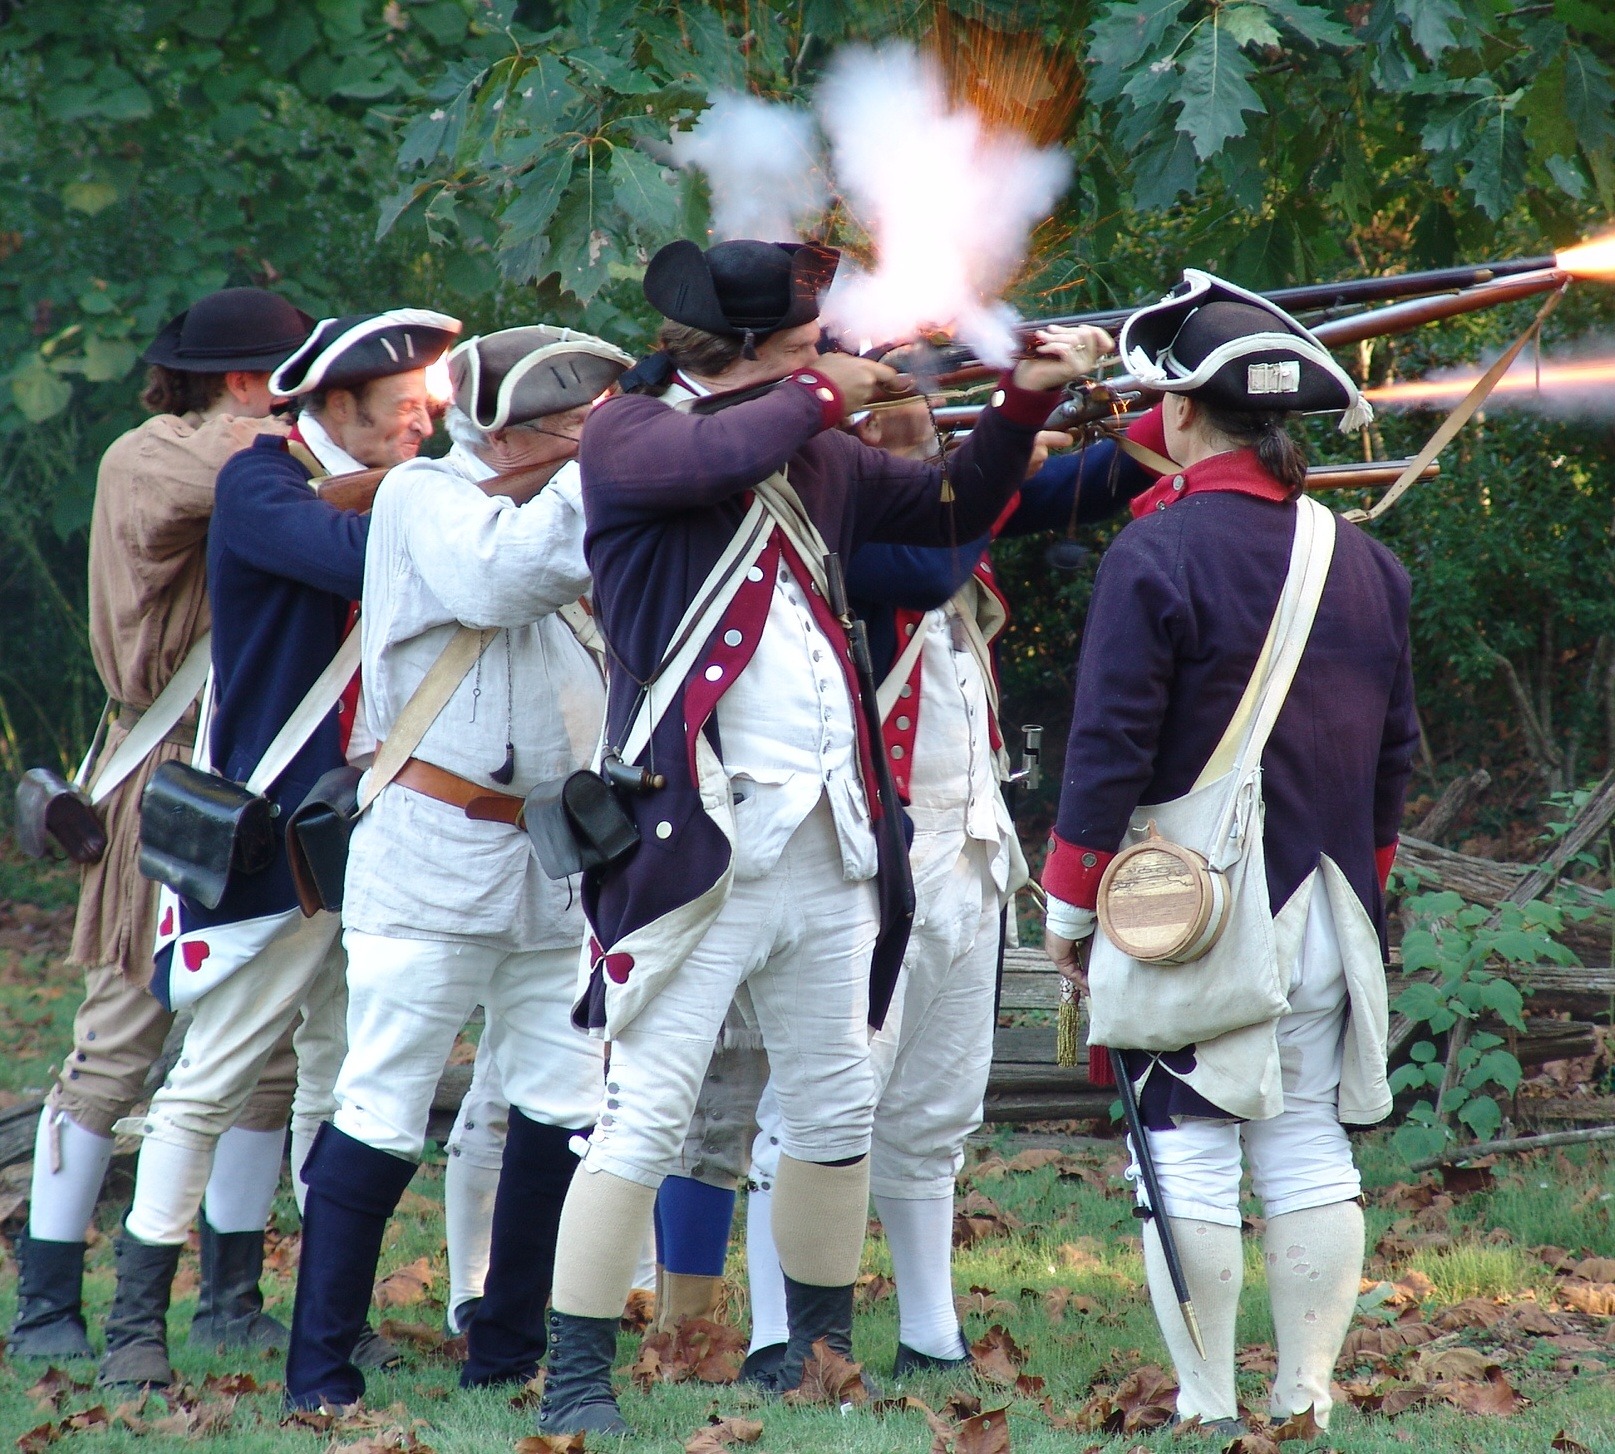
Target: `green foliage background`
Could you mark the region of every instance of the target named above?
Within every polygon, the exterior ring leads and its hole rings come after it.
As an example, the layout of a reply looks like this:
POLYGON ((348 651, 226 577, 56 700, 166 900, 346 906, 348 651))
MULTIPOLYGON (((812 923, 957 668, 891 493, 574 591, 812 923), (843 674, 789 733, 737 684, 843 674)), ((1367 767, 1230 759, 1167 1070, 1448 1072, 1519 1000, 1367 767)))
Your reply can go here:
MULTIPOLYGON (((217 285, 265 283, 317 314, 409 303, 447 308, 474 329, 542 317, 585 325, 637 347, 651 330, 637 283, 652 248, 706 225, 701 181, 660 168, 654 146, 726 88, 802 101, 837 44, 898 34, 923 41, 943 4, 957 18, 1042 45, 1063 85, 1083 92, 1063 135, 1078 177, 1016 294, 1031 315, 1135 301, 1159 292, 1184 264, 1212 266, 1253 287, 1541 253, 1604 227, 1615 212, 1615 19, 1598 0, 1317 0, 387 0, 0 0, 0 768, 74 757, 100 706, 83 639, 85 533, 99 452, 139 417, 137 351, 171 313, 217 285)), ((1587 777, 1608 759, 1615 734, 1615 594, 1611 556, 1611 425, 1495 411, 1378 530, 1415 574, 1419 684, 1432 783, 1461 765, 1489 764, 1524 802, 1587 777)), ((1088 575, 1054 572, 1033 540, 1000 551, 1018 615, 1004 660, 1011 714, 1047 722, 1057 755, 1088 575)), ((1377 344, 1351 360, 1365 379, 1407 377, 1499 347, 1530 317, 1525 305, 1377 344)), ((1547 344, 1611 330, 1610 290, 1580 285, 1550 321, 1547 344)), ((1434 419, 1390 415, 1371 440, 1379 455, 1412 453, 1434 419)), ((1317 430, 1319 457, 1348 458, 1359 446, 1317 430)), ((938 228, 969 225, 938 199, 938 228)))

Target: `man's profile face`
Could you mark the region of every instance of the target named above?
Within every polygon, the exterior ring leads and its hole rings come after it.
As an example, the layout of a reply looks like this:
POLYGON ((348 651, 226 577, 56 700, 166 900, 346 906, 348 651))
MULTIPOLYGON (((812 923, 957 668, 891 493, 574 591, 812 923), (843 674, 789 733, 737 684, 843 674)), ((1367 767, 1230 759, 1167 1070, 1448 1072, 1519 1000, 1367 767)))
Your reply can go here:
POLYGON ((434 429, 425 369, 392 375, 374 380, 358 392, 335 390, 330 396, 322 421, 335 442, 366 467, 391 467, 415 457, 434 429))
POLYGON ((768 377, 782 378, 814 364, 819 356, 817 347, 822 332, 820 324, 815 320, 770 335, 756 345, 757 363, 766 369, 768 377))

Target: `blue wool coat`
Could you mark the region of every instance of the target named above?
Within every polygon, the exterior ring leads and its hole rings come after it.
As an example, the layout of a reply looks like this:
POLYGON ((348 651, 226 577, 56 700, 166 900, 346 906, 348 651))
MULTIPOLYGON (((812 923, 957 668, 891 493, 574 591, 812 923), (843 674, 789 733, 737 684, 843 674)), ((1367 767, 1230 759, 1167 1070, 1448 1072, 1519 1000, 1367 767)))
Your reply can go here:
MULTIPOLYGON (((244 781, 339 646, 352 604, 360 596, 369 517, 331 507, 312 492, 309 471, 289 454, 284 438, 265 436, 227 461, 218 478, 207 552, 208 587, 213 611, 212 655, 217 705, 210 740, 214 768, 232 781, 244 781)), ((333 709, 267 794, 281 809, 274 822, 277 846, 273 864, 259 875, 235 875, 216 911, 186 903, 186 926, 233 922, 287 910, 297 903, 284 850, 284 822, 322 774, 344 762, 337 712, 333 709)))
MULTIPOLYGON (((942 503, 938 467, 893 458, 833 428, 843 411, 834 394, 812 379, 787 381, 758 397, 708 414, 682 414, 654 397, 622 396, 600 405, 584 429, 580 457, 587 528, 585 551, 593 578, 595 608, 613 655, 605 735, 610 744, 624 740, 643 682, 662 659, 678 622, 739 526, 753 486, 783 468, 829 547, 845 562, 870 540, 939 546, 984 535, 1023 479, 1033 439, 1058 396, 1005 386, 1003 404, 986 412, 970 440, 948 465, 956 503, 942 503)), ((596 1028, 617 1028, 678 965, 681 951, 720 910, 731 850, 714 806, 704 806, 698 782, 697 737, 721 755, 714 714, 718 693, 702 691, 697 709, 668 711, 652 741, 651 753, 668 786, 631 802, 642 842, 621 865, 586 880, 583 902, 593 930, 589 983, 575 1018, 596 1028)), ((722 623, 683 685, 700 682, 728 627, 722 623)))

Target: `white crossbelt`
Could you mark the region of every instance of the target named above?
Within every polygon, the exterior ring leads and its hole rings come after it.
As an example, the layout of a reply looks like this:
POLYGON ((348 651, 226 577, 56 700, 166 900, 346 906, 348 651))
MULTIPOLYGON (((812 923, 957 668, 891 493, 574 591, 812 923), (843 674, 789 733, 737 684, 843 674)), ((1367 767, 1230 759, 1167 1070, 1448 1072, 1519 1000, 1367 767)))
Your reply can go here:
MULTIPOLYGON (((167 736, 201 691, 209 671, 211 635, 209 631, 196 640, 167 684, 133 726, 123 741, 95 774, 89 792, 91 805, 99 805, 117 789, 167 736)), ((91 764, 87 759, 77 778, 81 785, 91 764)))

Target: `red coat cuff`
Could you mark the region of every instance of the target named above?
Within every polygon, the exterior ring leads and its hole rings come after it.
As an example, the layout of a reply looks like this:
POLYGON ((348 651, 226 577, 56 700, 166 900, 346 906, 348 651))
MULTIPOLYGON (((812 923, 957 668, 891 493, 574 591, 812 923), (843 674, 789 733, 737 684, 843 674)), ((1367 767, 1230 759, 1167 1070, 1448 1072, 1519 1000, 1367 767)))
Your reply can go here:
POLYGON ((1162 405, 1157 404, 1129 425, 1126 431, 1126 438, 1167 458, 1171 457, 1166 445, 1162 405))
POLYGON ((1394 840, 1389 844, 1375 849, 1375 862, 1379 883, 1383 893, 1386 889, 1390 873, 1394 864, 1399 841, 1394 840))
POLYGON ((1068 843, 1056 834, 1051 836, 1050 850, 1044 865, 1041 880, 1045 892, 1075 907, 1092 910, 1096 908, 1099 882, 1107 866, 1117 854, 1068 843))
POLYGON ((789 382, 799 385, 809 393, 820 408, 823 428, 828 429, 838 426, 846 413, 843 395, 830 379, 816 370, 806 369, 791 376, 789 382))
POLYGON ((1020 388, 1014 383, 1012 370, 1000 374, 997 390, 992 398, 992 405, 997 413, 1013 424, 1032 430, 1041 429, 1063 396, 1061 390, 1037 391, 1020 388))

